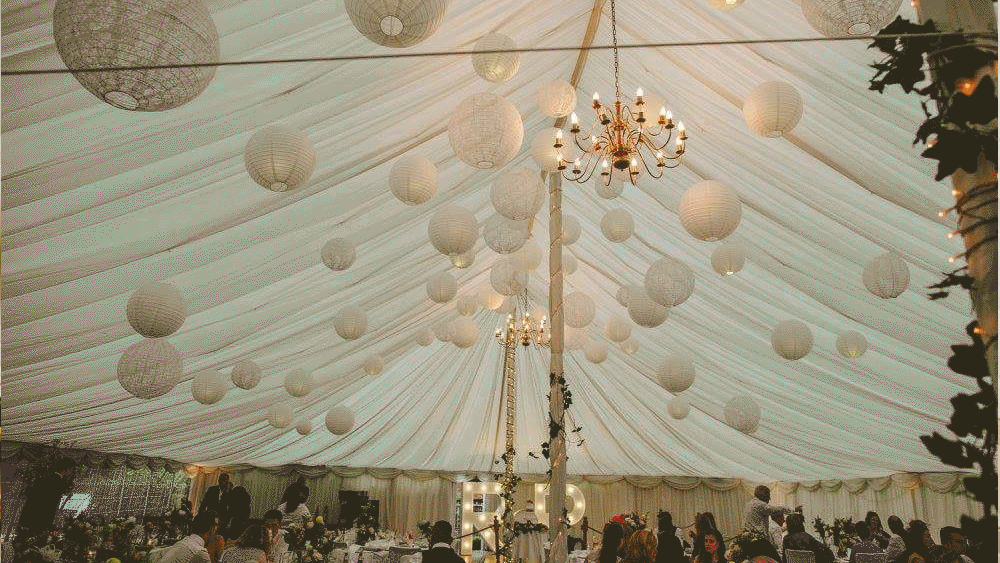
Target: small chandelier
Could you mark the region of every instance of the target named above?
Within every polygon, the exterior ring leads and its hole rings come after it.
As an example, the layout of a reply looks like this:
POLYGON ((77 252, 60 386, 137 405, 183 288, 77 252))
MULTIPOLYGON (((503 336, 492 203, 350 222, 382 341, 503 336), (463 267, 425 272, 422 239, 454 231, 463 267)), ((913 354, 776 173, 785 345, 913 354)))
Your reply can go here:
POLYGON ((544 347, 549 345, 551 334, 546 326, 547 316, 543 315, 540 319, 535 319, 527 310, 526 305, 519 321, 515 318, 515 312, 508 315, 502 326, 495 331, 495 337, 500 346, 507 347, 519 343, 526 348, 533 344, 544 347))
POLYGON ((572 142, 586 157, 586 161, 564 159, 561 150, 564 146, 562 131, 557 129, 553 146, 557 152, 558 169, 567 180, 583 183, 588 182, 600 164, 600 174, 605 184, 610 186, 612 169, 620 174, 628 174, 629 181, 635 185, 642 167, 652 178, 661 178, 665 168, 677 168, 685 151, 686 132, 682 122, 674 123, 672 113, 664 107, 659 108, 658 118, 654 119, 652 114, 658 108, 647 108, 642 89, 638 87, 632 107, 623 102, 619 77, 619 60, 616 30, 615 0, 611 0, 611 19, 616 97, 612 108, 601 104, 598 92, 594 94, 592 107, 595 112, 595 119, 588 133, 582 135, 578 117, 574 112, 570 118, 570 131, 573 136, 572 142), (671 140, 675 140, 673 149, 668 149, 671 140))

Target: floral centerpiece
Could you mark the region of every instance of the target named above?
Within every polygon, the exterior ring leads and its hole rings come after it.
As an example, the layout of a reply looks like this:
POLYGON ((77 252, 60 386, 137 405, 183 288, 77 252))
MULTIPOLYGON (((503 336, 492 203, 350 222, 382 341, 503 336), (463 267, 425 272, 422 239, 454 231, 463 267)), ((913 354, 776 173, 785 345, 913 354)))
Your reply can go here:
POLYGON ((752 551, 751 547, 754 543, 762 541, 770 542, 768 538, 756 531, 744 530, 732 539, 729 548, 726 553, 726 559, 734 563, 739 563, 747 559, 747 555, 752 551))
POLYGON ((417 523, 419 533, 423 536, 429 541, 431 536, 432 528, 432 524, 426 520, 422 520, 417 523))
POLYGON ((624 537, 627 539, 634 532, 647 527, 648 515, 644 514, 640 515, 634 511, 620 513, 612 517, 609 522, 615 522, 621 524, 625 532, 624 537))
POLYGON ((832 527, 824 522, 821 517, 817 516, 813 522, 813 528, 824 544, 828 543, 827 542, 827 537, 832 533, 832 527))
POLYGON ((835 548, 838 556, 843 557, 847 555, 847 550, 853 547, 860 540, 856 534, 854 522, 851 518, 836 518, 831 530, 833 542, 833 548, 835 548))

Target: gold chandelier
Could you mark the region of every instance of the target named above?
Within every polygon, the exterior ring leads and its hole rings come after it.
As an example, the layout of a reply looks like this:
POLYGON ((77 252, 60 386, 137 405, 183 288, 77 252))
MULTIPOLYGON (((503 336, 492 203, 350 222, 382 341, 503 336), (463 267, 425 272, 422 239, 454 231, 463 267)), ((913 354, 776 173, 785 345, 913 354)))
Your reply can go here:
POLYGON ((508 347, 519 343, 526 348, 533 344, 544 347, 549 345, 551 334, 546 325, 548 316, 544 315, 539 319, 535 319, 528 311, 526 296, 519 296, 519 308, 524 311, 517 320, 517 309, 508 315, 503 325, 495 330, 495 338, 502 347, 508 347))
POLYGON ((647 108, 642 89, 638 87, 632 108, 622 101, 619 73, 619 59, 616 30, 615 0, 611 0, 611 19, 616 97, 612 108, 601 104, 598 92, 594 94, 592 107, 595 112, 595 119, 588 134, 582 135, 578 117, 574 112, 570 119, 570 131, 573 136, 572 142, 586 157, 585 163, 579 158, 565 160, 561 152, 564 146, 562 130, 557 130, 553 147, 557 150, 558 169, 567 180, 583 183, 588 182, 600 165, 600 174, 605 184, 610 186, 612 172, 617 171, 619 175, 628 174, 629 181, 635 184, 643 167, 652 178, 661 178, 665 168, 675 168, 684 154, 687 135, 682 122, 674 123, 672 113, 663 106, 654 122, 653 113, 658 108, 647 108), (666 148, 674 140, 673 150, 666 148))

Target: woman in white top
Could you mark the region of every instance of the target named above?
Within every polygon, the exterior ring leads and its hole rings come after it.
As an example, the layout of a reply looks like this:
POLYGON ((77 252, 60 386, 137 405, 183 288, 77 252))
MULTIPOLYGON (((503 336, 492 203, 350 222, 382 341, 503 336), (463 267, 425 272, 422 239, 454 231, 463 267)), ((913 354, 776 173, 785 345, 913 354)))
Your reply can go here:
POLYGON ((266 528, 262 525, 254 525, 247 528, 234 545, 226 549, 221 556, 220 563, 266 563, 266 555, 270 549, 270 536, 266 528))
POLYGON ((282 512, 283 516, 281 523, 282 528, 294 524, 298 524, 303 525, 311 519, 311 513, 302 500, 299 501, 291 501, 287 503, 283 503, 279 505, 278 510, 282 512))

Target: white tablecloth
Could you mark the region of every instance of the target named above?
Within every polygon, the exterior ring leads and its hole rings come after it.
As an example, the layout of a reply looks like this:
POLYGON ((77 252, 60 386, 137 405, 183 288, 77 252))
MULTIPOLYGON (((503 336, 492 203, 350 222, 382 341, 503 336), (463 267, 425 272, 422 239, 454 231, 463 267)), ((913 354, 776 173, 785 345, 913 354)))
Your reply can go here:
POLYGON ((589 550, 577 550, 568 554, 567 563, 585 563, 585 561, 590 552, 589 550))

